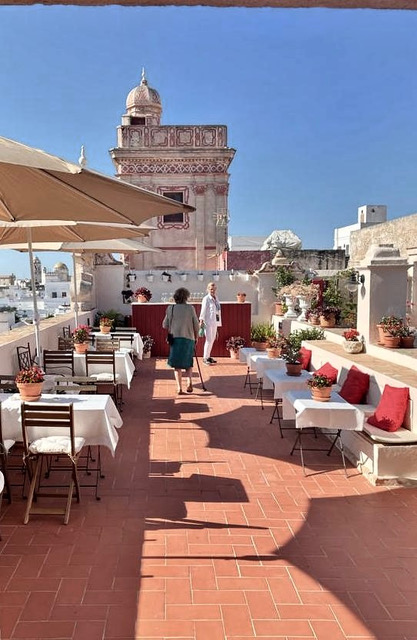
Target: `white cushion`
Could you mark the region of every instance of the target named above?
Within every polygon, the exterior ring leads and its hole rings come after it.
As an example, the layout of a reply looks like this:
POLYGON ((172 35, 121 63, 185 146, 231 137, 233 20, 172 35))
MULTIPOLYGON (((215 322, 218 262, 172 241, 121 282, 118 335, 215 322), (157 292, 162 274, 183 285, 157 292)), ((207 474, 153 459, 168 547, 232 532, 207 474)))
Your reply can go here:
MULTIPOLYGON (((71 440, 69 436, 48 436, 36 440, 31 443, 29 447, 30 452, 34 454, 62 454, 71 455, 71 440)), ((74 440, 75 452, 78 453, 84 447, 85 439, 81 437, 75 437, 74 440)))
MULTIPOLYGON (((111 373, 103 372, 101 373, 95 374, 91 374, 91 378, 96 380, 99 381, 113 382, 113 374, 111 373)), ((116 373, 116 383, 120 376, 120 375, 116 373)))
POLYGON ((386 444, 408 444, 417 443, 417 433, 412 432, 408 429, 402 428, 394 432, 387 432, 366 422, 364 425, 363 429, 374 441, 386 444))
POLYGON ((0 496, 3 491, 4 487, 4 477, 2 472, 0 472, 0 496))

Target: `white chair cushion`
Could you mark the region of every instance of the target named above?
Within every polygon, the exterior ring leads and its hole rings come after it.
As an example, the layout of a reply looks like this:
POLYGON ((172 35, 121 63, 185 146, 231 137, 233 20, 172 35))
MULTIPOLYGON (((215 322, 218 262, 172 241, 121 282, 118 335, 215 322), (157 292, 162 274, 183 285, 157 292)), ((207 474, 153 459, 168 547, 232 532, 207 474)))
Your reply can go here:
POLYGON ((417 434, 405 428, 401 428, 394 432, 388 432, 371 425, 367 422, 365 422, 363 429, 374 441, 386 444, 410 444, 417 443, 417 434))
MULTIPOLYGON (((90 377, 98 381, 113 382, 113 375, 112 373, 102 372, 104 373, 93 374, 92 373, 90 377)), ((120 375, 116 373, 116 382, 120 379, 120 375)))
MULTIPOLYGON (((36 440, 31 443, 29 447, 30 452, 34 454, 63 454, 70 455, 71 451, 71 441, 69 436, 48 436, 36 440)), ((74 440, 75 451, 77 454, 81 450, 85 443, 85 439, 81 437, 75 437, 74 440)))
POLYGON ((0 472, 0 497, 2 493, 4 488, 4 477, 2 472, 0 472))

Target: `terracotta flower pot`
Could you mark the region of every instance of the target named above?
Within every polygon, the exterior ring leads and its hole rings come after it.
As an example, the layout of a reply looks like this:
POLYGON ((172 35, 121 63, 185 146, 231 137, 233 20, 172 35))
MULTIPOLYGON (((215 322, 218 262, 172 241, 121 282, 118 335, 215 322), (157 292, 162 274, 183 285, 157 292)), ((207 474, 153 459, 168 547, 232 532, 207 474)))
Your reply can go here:
POLYGON ((111 330, 111 326, 100 325, 100 332, 105 334, 109 334, 111 330))
POLYGON ((250 345, 258 351, 265 351, 267 347, 267 342, 262 342, 252 341, 250 345))
POLYGON ((281 316, 285 315, 284 314, 282 307, 282 303, 280 302, 275 302, 275 315, 281 316))
POLYGON ((331 328, 335 327, 336 323, 334 314, 329 314, 331 315, 327 318, 321 315, 319 321, 320 319, 320 326, 326 328, 331 328))
POLYGON ((363 343, 360 341, 354 341, 344 340, 342 344, 343 348, 347 353, 356 354, 361 352, 363 348, 363 343))
POLYGON ((19 389, 19 393, 22 401, 27 402, 33 402, 39 400, 42 392, 43 382, 37 383, 16 383, 17 388, 19 389))
POLYGON ((377 324, 378 334, 378 344, 384 345, 385 341, 385 337, 387 334, 384 329, 384 326, 380 324, 377 324))
POLYGON ((239 359, 239 350, 236 350, 232 348, 230 349, 229 350, 230 358, 233 359, 239 359))
POLYGON ((322 402, 326 402, 330 400, 332 388, 330 387, 324 387, 320 388, 311 388, 311 391, 312 399, 316 401, 322 402))
POLYGON ((281 349, 279 348, 267 348, 266 351, 269 359, 270 358, 276 358, 280 357, 281 353, 281 349))
POLYGON ((309 321, 310 324, 312 325, 319 326, 320 324, 320 320, 318 316, 310 316, 309 321))
POLYGON ((400 344, 401 348, 413 348, 414 346, 414 341, 415 337, 413 336, 402 336, 401 338, 401 342, 400 344))
POLYGON ((286 365, 287 375, 296 377, 301 375, 302 368, 302 364, 300 363, 296 364, 290 363, 286 363, 286 365))
POLYGON ((89 343, 87 342, 83 343, 74 343, 74 349, 76 353, 85 353, 88 349, 89 343))
POLYGON ((392 336, 388 334, 385 334, 383 346, 387 348, 398 348, 400 347, 401 337, 397 336, 392 336))

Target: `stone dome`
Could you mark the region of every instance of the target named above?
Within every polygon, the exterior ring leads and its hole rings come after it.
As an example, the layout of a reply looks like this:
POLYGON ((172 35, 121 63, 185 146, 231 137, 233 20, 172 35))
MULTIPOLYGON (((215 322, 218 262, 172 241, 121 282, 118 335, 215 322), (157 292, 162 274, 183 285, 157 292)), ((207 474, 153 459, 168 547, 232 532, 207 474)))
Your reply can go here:
POLYGON ((64 271, 68 272, 68 266, 61 262, 58 262, 54 265, 53 270, 54 271, 64 271))
POLYGON ((159 119, 160 115, 162 111, 161 100, 158 92, 149 86, 145 74, 145 70, 143 69, 140 85, 132 89, 129 93, 126 100, 126 107, 128 115, 136 117, 155 116, 159 119))

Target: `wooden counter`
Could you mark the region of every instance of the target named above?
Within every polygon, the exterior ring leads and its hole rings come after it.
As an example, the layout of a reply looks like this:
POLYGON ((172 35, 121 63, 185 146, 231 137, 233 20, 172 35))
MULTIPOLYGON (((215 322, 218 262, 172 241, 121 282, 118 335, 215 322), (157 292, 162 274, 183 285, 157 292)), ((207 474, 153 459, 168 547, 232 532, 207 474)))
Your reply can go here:
MULTIPOLYGON (((224 342, 231 336, 240 336, 244 338, 247 346, 250 346, 251 303, 221 302, 222 324, 218 331, 218 338, 214 344, 211 355, 215 357, 228 357, 229 353, 224 342)), ((132 326, 136 327, 141 336, 150 335, 156 341, 152 349, 152 355, 159 356, 168 356, 169 346, 166 341, 167 332, 161 327, 169 303, 150 303, 132 303, 132 326)), ((202 357, 203 353, 204 338, 199 338, 197 346, 197 355, 202 357)), ((198 318, 201 308, 201 303, 189 303, 194 305, 198 318)))

